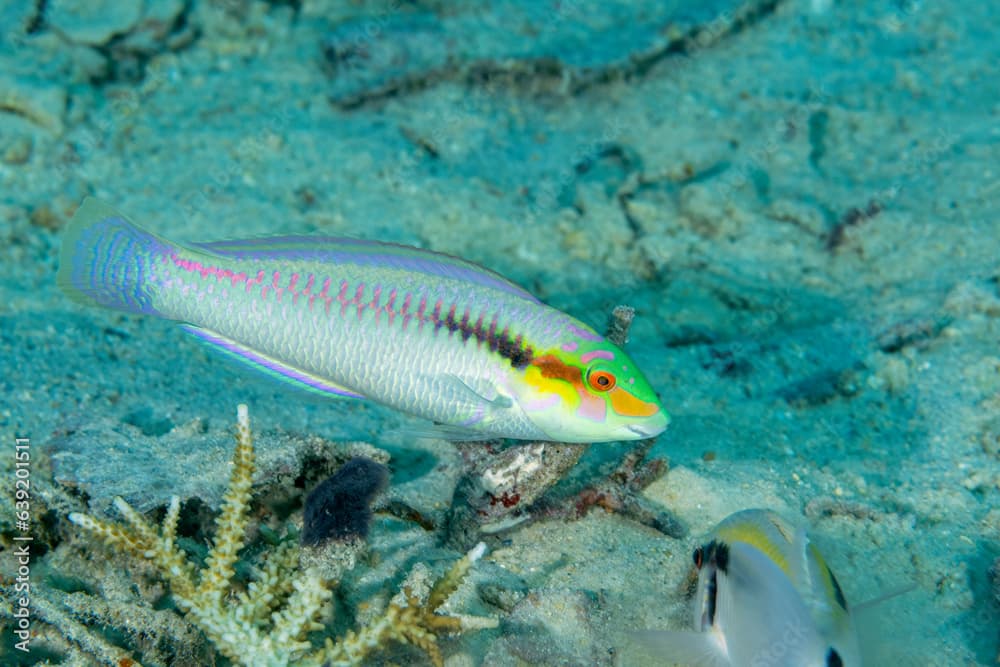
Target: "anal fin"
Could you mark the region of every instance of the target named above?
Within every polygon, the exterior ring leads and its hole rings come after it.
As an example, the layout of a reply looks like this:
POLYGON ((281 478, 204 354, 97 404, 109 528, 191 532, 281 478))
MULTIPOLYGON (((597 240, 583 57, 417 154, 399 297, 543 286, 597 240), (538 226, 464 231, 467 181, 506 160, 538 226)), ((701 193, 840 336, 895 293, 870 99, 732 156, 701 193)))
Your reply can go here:
POLYGON ((366 398, 365 396, 327 379, 295 367, 249 347, 214 331, 185 323, 182 328, 210 346, 255 369, 302 389, 329 397, 334 396, 346 398, 366 398))

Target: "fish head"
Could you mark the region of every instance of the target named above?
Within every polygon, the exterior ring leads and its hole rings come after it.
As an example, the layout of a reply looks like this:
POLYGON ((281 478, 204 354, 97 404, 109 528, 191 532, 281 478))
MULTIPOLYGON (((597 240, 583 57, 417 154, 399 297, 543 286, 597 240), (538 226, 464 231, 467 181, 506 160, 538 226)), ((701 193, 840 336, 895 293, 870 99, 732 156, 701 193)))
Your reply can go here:
POLYGON ((590 340, 577 340, 535 354, 523 369, 515 388, 516 400, 529 419, 552 440, 566 442, 597 442, 633 440, 654 437, 665 430, 670 419, 653 388, 634 362, 622 349, 594 334, 590 340))

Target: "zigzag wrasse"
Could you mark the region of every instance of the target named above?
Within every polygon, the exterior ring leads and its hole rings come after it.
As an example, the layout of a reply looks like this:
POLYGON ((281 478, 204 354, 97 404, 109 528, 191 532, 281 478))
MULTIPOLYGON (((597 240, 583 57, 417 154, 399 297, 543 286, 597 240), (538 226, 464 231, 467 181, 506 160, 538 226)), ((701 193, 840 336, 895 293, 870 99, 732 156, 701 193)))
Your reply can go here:
POLYGON ((369 399, 437 423, 434 433, 457 439, 515 438, 575 442, 619 441, 652 437, 666 429, 669 419, 645 376, 622 350, 576 319, 543 303, 505 278, 476 264, 435 252, 388 243, 319 237, 295 236, 180 245, 150 233, 104 203, 88 197, 74 215, 62 243, 58 283, 75 300, 132 313, 152 315, 182 322, 188 331, 241 360, 302 387, 331 396, 369 399))

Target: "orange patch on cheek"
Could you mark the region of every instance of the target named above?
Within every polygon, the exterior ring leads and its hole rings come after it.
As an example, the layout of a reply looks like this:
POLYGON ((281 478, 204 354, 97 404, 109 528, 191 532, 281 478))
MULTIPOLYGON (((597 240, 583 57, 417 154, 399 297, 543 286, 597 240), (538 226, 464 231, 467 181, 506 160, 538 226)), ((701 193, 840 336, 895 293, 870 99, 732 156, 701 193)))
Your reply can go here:
POLYGON ((612 408, 618 415, 629 417, 646 417, 654 415, 661 409, 656 403, 644 401, 636 397, 621 387, 616 387, 608 393, 612 408))
POLYGON ((582 385, 582 371, 577 367, 567 364, 553 355, 546 355, 537 358, 531 362, 531 366, 536 366, 544 378, 564 380, 574 385, 582 385))
POLYGON ((607 404, 605 398, 592 395, 584 385, 582 369, 564 362, 553 355, 545 355, 532 360, 527 377, 533 377, 532 384, 540 391, 558 394, 567 406, 576 406, 578 416, 597 422, 603 422, 607 415, 607 404))

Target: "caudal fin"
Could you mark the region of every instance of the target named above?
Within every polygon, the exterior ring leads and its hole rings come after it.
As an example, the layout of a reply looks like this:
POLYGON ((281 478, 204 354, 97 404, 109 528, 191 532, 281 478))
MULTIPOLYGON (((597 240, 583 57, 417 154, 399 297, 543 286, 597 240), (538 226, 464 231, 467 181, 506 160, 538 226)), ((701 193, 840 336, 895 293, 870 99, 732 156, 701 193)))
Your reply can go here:
POLYGON ((172 250, 168 242, 141 228, 107 204, 88 196, 77 210, 63 235, 57 281, 62 290, 75 301, 90 305, 97 305, 130 313, 157 314, 151 293, 150 272, 155 259, 172 250))

